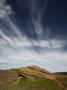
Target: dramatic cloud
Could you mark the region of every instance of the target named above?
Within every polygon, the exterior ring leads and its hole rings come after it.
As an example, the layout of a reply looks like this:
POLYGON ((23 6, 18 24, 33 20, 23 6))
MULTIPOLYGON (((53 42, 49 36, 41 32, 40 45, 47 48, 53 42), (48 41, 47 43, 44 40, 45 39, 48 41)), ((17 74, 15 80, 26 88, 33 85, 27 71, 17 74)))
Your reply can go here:
MULTIPOLYGON (((27 64, 29 65, 34 64, 39 65, 45 67, 48 63, 49 65, 49 66, 48 68, 48 65, 46 68, 50 70, 50 68, 49 68, 51 66, 53 66, 54 70, 57 71, 56 69, 57 65, 59 68, 62 67, 66 70, 65 67, 66 69, 67 57, 67 53, 62 51, 63 48, 65 43, 63 42, 65 41, 55 40, 51 40, 47 41, 49 40, 46 40, 42 41, 44 40, 38 41, 32 40, 32 42, 25 37, 25 39, 22 35, 21 38, 17 37, 19 38, 14 37, 12 41, 12 39, 8 37, 7 39, 5 35, 2 40, 1 38, 0 41, 0 52, 1 50, 0 55, 0 63, 7 63, 14 64, 18 64, 18 66, 21 65, 22 62, 22 65, 27 65, 27 64)), ((3 69, 5 67, 4 65, 3 69)))
MULTIPOLYGON (((32 25, 33 23, 34 30, 36 34, 38 39, 32 38, 27 37, 27 36, 28 33, 30 34, 29 32, 26 34, 23 34, 25 33, 21 31, 24 30, 24 28, 21 29, 23 30, 20 30, 15 21, 14 22, 15 17, 13 13, 12 9, 10 5, 7 5, 6 0, 0 0, 0 68, 4 69, 7 68, 11 68, 19 66, 32 65, 38 65, 48 69, 48 70, 53 71, 67 71, 67 51, 64 50, 64 48, 66 44, 66 40, 62 39, 62 40, 58 38, 57 39, 55 38, 51 38, 49 39, 50 28, 48 26, 48 30, 46 30, 43 28, 42 24, 42 16, 47 5, 48 1, 49 0, 45 0, 44 5, 43 3, 43 7, 41 4, 41 8, 37 6, 39 5, 37 4, 36 6, 36 2, 35 0, 31 1, 30 5, 31 3, 30 10, 28 10, 32 12, 30 12, 31 20, 32 25), (44 39, 42 35, 43 35, 43 29, 45 30, 45 35, 47 36, 44 36, 48 38, 44 39)), ((32 29, 31 25, 27 24, 30 29, 30 32, 32 32, 33 28, 32 29)), ((26 29, 27 31, 29 30, 27 29, 26 29)))

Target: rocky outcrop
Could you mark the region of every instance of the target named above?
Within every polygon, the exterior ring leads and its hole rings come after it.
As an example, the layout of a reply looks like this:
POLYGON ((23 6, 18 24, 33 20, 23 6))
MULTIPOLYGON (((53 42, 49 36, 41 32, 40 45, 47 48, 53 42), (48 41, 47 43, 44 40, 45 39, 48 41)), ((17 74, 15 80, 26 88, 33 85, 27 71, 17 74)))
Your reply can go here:
POLYGON ((17 69, 18 77, 31 78, 38 77, 44 79, 48 79, 55 80, 55 76, 51 73, 37 66, 30 66, 29 67, 19 68, 18 71, 17 69))

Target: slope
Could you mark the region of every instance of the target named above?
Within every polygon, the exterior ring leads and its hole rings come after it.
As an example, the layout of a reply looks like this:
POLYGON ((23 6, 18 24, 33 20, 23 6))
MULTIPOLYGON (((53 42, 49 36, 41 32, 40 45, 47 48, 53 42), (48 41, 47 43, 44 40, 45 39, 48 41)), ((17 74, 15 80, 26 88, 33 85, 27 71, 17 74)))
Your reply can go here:
POLYGON ((23 67, 14 69, 6 70, 0 70, 0 90, 64 90, 67 88, 65 87, 64 89, 63 84, 62 86, 60 82, 58 82, 59 80, 57 76, 57 74, 53 74, 49 72, 48 71, 41 68, 37 66, 28 66, 30 67, 25 67, 21 68, 23 67))

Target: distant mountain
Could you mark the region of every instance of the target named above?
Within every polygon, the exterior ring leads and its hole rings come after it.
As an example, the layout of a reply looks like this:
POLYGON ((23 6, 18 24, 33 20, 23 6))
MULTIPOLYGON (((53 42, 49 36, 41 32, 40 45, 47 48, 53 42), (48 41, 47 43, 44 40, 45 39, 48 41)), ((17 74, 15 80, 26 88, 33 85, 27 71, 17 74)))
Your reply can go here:
POLYGON ((39 67, 34 65, 34 66, 23 67, 14 69, 6 70, 0 70, 0 90, 67 90, 67 73, 62 73, 64 72, 60 73, 51 73, 48 71, 39 67))

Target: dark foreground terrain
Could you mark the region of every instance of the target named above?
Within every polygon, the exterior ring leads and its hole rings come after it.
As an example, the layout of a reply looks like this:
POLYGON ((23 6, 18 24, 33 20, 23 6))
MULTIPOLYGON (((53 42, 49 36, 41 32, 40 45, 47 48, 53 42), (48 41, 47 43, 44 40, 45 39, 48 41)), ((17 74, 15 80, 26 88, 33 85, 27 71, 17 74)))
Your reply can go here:
POLYGON ((0 70, 0 90, 67 90, 67 73, 62 73, 64 72, 60 73, 51 73, 39 67, 35 66, 31 66, 27 67, 19 68, 7 70, 0 70))

